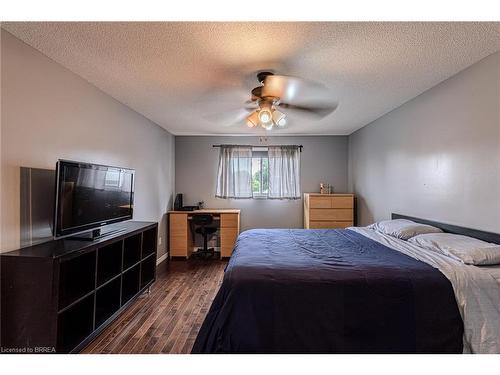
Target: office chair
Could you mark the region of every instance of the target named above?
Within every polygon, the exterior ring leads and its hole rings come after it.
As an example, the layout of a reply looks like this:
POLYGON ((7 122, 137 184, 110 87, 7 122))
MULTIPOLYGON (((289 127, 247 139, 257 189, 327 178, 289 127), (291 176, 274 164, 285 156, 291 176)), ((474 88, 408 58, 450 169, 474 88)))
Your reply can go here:
POLYGON ((213 256, 214 252, 214 248, 208 248, 208 236, 216 232, 218 228, 214 227, 210 227, 207 225, 211 225, 213 221, 212 215, 208 214, 196 214, 192 216, 192 222, 195 227, 197 226, 199 227, 195 229, 195 233, 198 233, 202 235, 204 240, 203 249, 198 248, 195 254, 197 255, 201 255, 205 257, 209 255, 213 256))

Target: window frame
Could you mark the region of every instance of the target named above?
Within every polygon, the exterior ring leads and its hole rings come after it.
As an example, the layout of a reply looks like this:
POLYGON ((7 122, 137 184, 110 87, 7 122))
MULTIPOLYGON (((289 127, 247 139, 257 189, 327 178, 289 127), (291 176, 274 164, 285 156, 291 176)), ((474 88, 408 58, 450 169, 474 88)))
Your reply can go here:
MULTIPOLYGON (((263 169, 263 160, 267 158, 268 159, 268 147, 254 147, 252 150, 254 153, 257 152, 258 156, 252 156, 252 182, 254 174, 253 167, 253 163, 254 159, 259 159, 260 166, 259 171, 259 192, 254 192, 252 187, 252 199, 268 199, 268 195, 269 191, 265 192, 261 192, 264 185, 264 174, 262 173, 263 169), (265 153, 265 155, 262 154, 265 153)), ((267 169, 268 176, 267 174, 267 179, 269 182, 269 166, 267 169)))

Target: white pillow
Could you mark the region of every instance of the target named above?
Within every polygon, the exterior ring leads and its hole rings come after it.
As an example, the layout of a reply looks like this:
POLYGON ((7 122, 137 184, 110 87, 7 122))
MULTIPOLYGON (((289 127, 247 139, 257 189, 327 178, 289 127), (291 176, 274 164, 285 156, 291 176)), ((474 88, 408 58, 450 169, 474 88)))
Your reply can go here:
POLYGON ((417 223, 410 220, 404 219, 397 219, 393 220, 388 220, 375 223, 367 227, 391 236, 405 240, 420 234, 433 233, 440 233, 443 231, 440 229, 429 225, 417 223))
POLYGON ((437 233, 433 234, 424 234, 413 237, 408 241, 422 247, 436 251, 453 258, 461 261, 466 264, 477 265, 485 265, 500 264, 500 245, 486 242, 481 240, 466 236, 447 233, 437 233))

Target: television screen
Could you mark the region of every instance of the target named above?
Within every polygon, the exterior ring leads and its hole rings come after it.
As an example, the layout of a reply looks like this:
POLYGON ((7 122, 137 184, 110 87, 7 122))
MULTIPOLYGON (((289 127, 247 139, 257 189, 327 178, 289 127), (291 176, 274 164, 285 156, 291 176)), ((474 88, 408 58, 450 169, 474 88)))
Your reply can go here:
POLYGON ((55 228, 56 237, 97 228, 102 225, 114 223, 119 221, 132 219, 133 210, 134 170, 108 166, 60 160, 57 165, 55 228))

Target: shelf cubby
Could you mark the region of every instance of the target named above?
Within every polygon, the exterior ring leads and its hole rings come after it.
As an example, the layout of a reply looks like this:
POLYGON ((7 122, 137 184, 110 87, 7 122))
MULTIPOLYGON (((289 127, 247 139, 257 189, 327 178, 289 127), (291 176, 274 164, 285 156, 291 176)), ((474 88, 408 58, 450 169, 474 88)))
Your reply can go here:
POLYGON ((92 294, 88 296, 62 312, 58 314, 57 350, 57 352, 66 353, 70 351, 78 344, 91 334, 93 330, 94 295, 92 294))
POLYGON ((129 301, 140 289, 140 266, 138 263, 137 265, 128 270, 122 274, 122 286, 121 303, 122 305, 129 301))
POLYGON ((119 276, 103 286, 96 290, 96 304, 95 323, 95 327, 98 328, 102 324, 117 311, 120 307, 120 298, 121 280, 119 276))
POLYGON ((140 233, 129 237, 124 240, 123 261, 123 271, 140 261, 141 257, 141 240, 142 234, 140 233))
POLYGON ((156 228, 152 228, 143 232, 142 251, 142 258, 144 258, 153 253, 156 252, 156 241, 157 233, 156 228))
POLYGON ((145 287, 148 283, 154 280, 155 276, 156 260, 156 256, 152 255, 141 261, 141 286, 140 284, 141 289, 145 287))
POLYGON ((116 242, 98 249, 97 264, 97 286, 99 286, 121 273, 122 265, 122 253, 123 241, 118 241, 116 242))
POLYGON ((91 251, 87 253, 70 259, 61 263, 60 267, 59 282, 59 302, 58 309, 60 310, 92 291, 95 287, 96 257, 95 251, 91 251))

